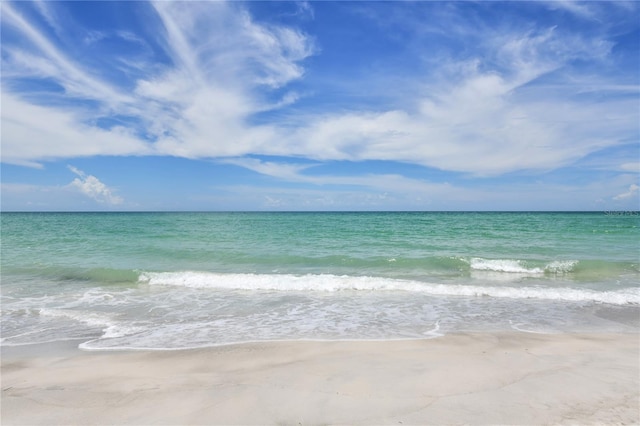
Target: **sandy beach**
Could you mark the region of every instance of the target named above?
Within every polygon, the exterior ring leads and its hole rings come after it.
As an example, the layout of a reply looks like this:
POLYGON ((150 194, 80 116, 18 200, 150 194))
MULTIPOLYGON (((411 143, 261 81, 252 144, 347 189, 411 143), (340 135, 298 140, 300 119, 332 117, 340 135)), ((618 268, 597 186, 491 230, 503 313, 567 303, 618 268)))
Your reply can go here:
POLYGON ((451 334, 437 339, 371 342, 285 342, 253 343, 195 350, 119 352, 87 352, 49 345, 4 348, 2 362, 2 424, 77 424, 286 424, 290 425, 347 424, 640 424, 640 378, 639 337, 634 334, 573 334, 551 335, 516 333, 497 334, 451 334))

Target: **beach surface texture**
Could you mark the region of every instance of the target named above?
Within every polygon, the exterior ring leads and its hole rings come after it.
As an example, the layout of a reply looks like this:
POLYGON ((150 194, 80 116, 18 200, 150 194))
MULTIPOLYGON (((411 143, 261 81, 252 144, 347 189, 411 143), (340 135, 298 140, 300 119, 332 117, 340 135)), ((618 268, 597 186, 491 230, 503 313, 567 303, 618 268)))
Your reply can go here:
POLYGON ((284 424, 290 425, 353 424, 640 424, 639 339, 633 334, 582 334, 542 335, 519 333, 449 335, 434 339, 374 342, 284 342, 252 343, 193 350, 118 352, 79 352, 42 345, 5 350, 2 362, 2 425, 123 424, 284 424))

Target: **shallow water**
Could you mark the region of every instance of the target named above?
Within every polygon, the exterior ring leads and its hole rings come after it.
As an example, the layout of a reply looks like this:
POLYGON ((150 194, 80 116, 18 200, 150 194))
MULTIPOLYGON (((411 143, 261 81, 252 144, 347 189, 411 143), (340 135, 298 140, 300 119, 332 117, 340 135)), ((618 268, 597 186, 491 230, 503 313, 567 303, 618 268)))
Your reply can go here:
POLYGON ((159 349, 211 346, 243 341, 295 339, 380 339, 429 338, 456 331, 510 330, 547 333, 604 331, 637 332, 640 327, 640 216, 597 213, 2 213, 2 345, 13 345, 80 338, 84 349, 154 348, 159 349))

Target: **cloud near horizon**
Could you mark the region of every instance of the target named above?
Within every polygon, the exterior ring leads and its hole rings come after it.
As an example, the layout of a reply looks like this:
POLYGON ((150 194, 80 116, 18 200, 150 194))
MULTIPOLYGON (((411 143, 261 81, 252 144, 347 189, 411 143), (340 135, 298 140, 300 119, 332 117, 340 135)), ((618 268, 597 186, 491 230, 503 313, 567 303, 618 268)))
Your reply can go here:
POLYGON ((612 199, 617 200, 621 200, 626 199, 631 197, 639 191, 640 187, 639 185, 635 184, 631 184, 629 187, 628 191, 617 195, 612 199))
POLYGON ((69 164, 68 169, 78 176, 67 187, 78 189, 83 194, 96 201, 99 203, 114 206, 122 204, 124 202, 123 198, 115 194, 113 189, 110 188, 94 176, 86 174, 82 171, 70 165, 69 164))

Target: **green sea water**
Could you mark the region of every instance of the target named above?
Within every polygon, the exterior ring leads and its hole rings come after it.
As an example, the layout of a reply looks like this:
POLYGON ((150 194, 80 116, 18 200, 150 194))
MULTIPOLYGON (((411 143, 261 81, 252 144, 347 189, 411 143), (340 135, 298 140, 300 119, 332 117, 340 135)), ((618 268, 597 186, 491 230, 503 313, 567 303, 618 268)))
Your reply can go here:
POLYGON ((63 339, 86 339, 85 349, 156 348, 196 347, 252 340, 303 339, 380 339, 432 337, 449 332, 476 330, 514 330, 541 332, 565 332, 587 330, 637 331, 640 301, 640 217, 636 212, 544 213, 431 212, 259 213, 1 213, 2 344, 20 344, 63 339))

